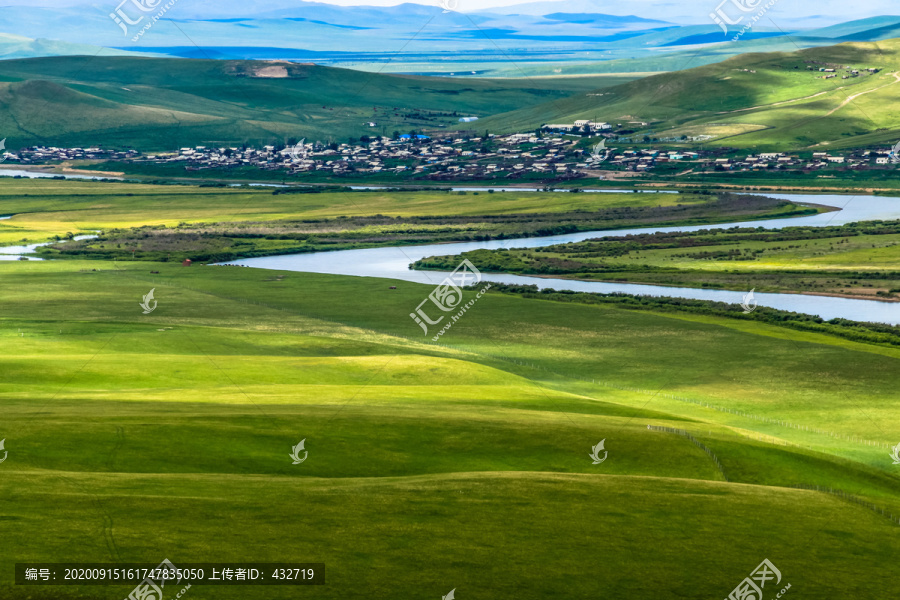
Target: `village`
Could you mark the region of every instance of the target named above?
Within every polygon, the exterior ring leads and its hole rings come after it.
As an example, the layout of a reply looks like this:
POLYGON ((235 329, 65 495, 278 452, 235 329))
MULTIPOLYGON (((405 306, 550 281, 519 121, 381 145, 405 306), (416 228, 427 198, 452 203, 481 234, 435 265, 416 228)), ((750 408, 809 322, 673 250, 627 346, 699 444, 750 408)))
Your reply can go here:
MULTIPOLYGON (((7 163, 25 166, 77 161, 102 161, 151 165, 175 165, 183 168, 186 173, 244 168, 281 172, 287 177, 317 174, 338 178, 390 176, 403 179, 437 181, 465 181, 491 179, 565 180, 586 177, 612 177, 617 172, 702 172, 775 170, 801 172, 830 169, 855 169, 888 168, 899 161, 890 147, 840 152, 783 153, 779 152, 743 153, 725 148, 684 149, 683 139, 679 149, 637 147, 630 138, 603 133, 613 127, 609 124, 582 121, 571 124, 546 125, 534 132, 435 139, 416 133, 397 135, 393 138, 364 136, 353 143, 298 143, 252 147, 186 147, 171 153, 144 154, 134 149, 113 150, 96 147, 81 148, 33 147, 5 154, 7 163), (625 142, 631 149, 606 147, 625 142), (564 131, 579 131, 582 135, 568 135, 564 131)), ((651 146, 662 140, 644 136, 642 146, 651 146)))

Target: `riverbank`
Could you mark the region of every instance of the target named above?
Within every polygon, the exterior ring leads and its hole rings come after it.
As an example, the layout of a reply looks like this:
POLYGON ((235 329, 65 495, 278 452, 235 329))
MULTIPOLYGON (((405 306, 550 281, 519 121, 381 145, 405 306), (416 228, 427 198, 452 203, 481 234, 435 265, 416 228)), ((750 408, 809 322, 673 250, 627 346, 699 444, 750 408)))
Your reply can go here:
POLYGON ((625 238, 613 235, 532 250, 528 249, 480 250, 453 256, 436 256, 417 261, 414 269, 450 270, 464 258, 485 272, 518 274, 542 278, 553 277, 567 280, 636 283, 668 286, 785 293, 807 293, 837 297, 891 301, 900 300, 900 221, 879 221, 822 227, 786 227, 776 231, 761 231, 757 228, 739 228, 632 235, 625 238))
MULTIPOLYGON (((750 221, 713 226, 646 228, 596 231, 537 238, 442 244, 303 254, 231 261, 231 264, 268 269, 384 278, 436 285, 446 277, 447 272, 409 270, 410 265, 421 259, 434 256, 457 255, 472 251, 523 248, 535 249, 608 236, 616 237, 649 235, 658 232, 676 232, 708 230, 721 231, 737 227, 778 231, 787 227, 807 227, 820 228, 857 222, 900 218, 900 199, 883 197, 801 196, 779 196, 797 202, 810 201, 840 210, 834 212, 774 221, 750 221)), ((579 281, 558 278, 484 273, 484 280, 513 285, 536 285, 561 291, 629 294, 637 296, 668 297, 726 303, 736 307, 753 286, 749 284, 740 292, 721 289, 697 288, 615 282, 579 281)), ((900 325, 900 312, 896 303, 879 301, 815 295, 761 292, 757 291, 755 298, 759 305, 786 311, 811 315, 827 320, 842 318, 855 321, 900 325)))

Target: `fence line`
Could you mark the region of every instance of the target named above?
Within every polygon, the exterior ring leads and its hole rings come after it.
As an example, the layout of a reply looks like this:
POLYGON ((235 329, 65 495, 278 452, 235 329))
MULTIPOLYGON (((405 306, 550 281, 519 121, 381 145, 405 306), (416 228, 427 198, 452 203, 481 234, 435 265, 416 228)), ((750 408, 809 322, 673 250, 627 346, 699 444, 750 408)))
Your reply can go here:
POLYGON ((815 485, 803 484, 796 484, 788 487, 816 491, 831 494, 869 509, 887 518, 893 523, 900 525, 900 516, 895 517, 892 513, 874 504, 863 500, 844 491, 828 487, 815 485))
POLYGON ((648 430, 677 434, 686 437, 695 445, 705 452, 714 462, 726 482, 730 481, 727 476, 721 463, 715 454, 711 449, 706 446, 685 430, 668 427, 648 425, 648 430))

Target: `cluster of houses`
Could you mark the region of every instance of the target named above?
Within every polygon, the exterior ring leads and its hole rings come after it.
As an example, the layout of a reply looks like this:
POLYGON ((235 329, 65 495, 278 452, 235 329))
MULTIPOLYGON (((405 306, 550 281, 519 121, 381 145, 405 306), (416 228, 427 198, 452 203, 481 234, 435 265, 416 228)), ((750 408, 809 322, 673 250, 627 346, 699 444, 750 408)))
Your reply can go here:
MULTIPOLYGON (((588 120, 577 120, 571 124, 544 124, 541 129, 552 132, 564 132, 569 133, 573 132, 580 133, 595 133, 610 130, 614 127, 610 124, 605 122, 596 122, 588 120)), ((646 123, 641 123, 641 125, 646 125, 646 123)), ((620 123, 618 126, 621 127, 620 123)))
POLYGON ((843 69, 841 76, 844 80, 858 77, 862 74, 868 73, 873 75, 880 72, 881 68, 872 68, 858 69, 851 66, 828 65, 821 67, 811 65, 806 67, 807 70, 822 73, 821 78, 826 79, 836 78, 839 70, 843 69))
POLYGON ((588 160, 588 166, 597 169, 620 169, 636 171, 646 171, 652 169, 657 165, 677 161, 698 161, 701 157, 701 153, 692 151, 662 151, 654 149, 634 150, 628 150, 618 153, 612 149, 607 153, 595 152, 588 160))
POLYGON ((738 158, 720 158, 705 162, 705 166, 713 167, 717 170, 752 170, 769 169, 802 170, 806 171, 822 169, 836 165, 851 169, 865 169, 873 166, 885 166, 900 163, 900 158, 895 155, 891 149, 881 150, 860 150, 843 154, 823 152, 813 152, 811 156, 802 156, 783 153, 761 153, 738 158))
POLYGON ((298 143, 292 146, 267 145, 261 148, 213 147, 199 146, 181 149, 177 152, 144 155, 136 151, 106 152, 36 147, 9 156, 11 162, 30 163, 76 158, 106 158, 144 164, 179 165, 189 172, 247 166, 290 174, 321 172, 332 175, 401 174, 419 175, 426 179, 467 179, 492 178, 500 175, 516 179, 531 173, 555 177, 574 177, 580 169, 587 168, 585 151, 572 148, 575 142, 557 137, 529 133, 499 136, 435 139, 422 135, 403 135, 395 139, 380 137, 353 144, 298 143))
POLYGON ((122 151, 110 150, 97 147, 85 148, 64 148, 39 146, 6 153, 6 160, 23 164, 40 164, 47 161, 60 160, 91 159, 123 160, 137 158, 141 154, 135 150, 126 150, 122 151))
POLYGON ((95 148, 32 147, 5 156, 12 163, 33 164, 76 159, 102 159, 145 164, 178 165, 189 171, 248 167, 297 175, 311 173, 335 176, 398 175, 418 180, 457 181, 505 178, 512 179, 568 179, 592 175, 600 177, 599 171, 625 171, 646 172, 668 163, 683 163, 689 170, 744 171, 765 169, 814 170, 835 166, 858 169, 897 164, 900 160, 891 149, 849 151, 845 153, 813 152, 800 155, 772 152, 739 156, 724 149, 710 149, 701 151, 644 149, 620 150, 606 147, 606 143, 617 143, 612 138, 586 147, 570 137, 537 133, 432 139, 423 135, 369 138, 354 144, 301 143, 290 146, 267 145, 261 148, 196 146, 175 152, 144 155, 135 150, 118 151, 95 148))

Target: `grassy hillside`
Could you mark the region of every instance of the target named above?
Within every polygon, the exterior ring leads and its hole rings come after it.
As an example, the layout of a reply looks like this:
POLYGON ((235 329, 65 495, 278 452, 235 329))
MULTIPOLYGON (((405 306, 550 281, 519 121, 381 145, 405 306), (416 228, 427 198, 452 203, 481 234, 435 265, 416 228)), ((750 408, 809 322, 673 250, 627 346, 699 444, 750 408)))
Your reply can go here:
MULTIPOLYGON (((0 261, 0 436, 9 455, 0 465, 0 598, 12 600, 101 600, 126 597, 134 586, 34 588, 11 584, 12 564, 23 561, 137 562, 284 561, 325 563, 325 585, 315 588, 193 586, 188 593, 199 600, 439 598, 454 588, 461 599, 703 598, 724 597, 766 557, 774 562, 797 595, 881 600, 894 587, 893 567, 900 547, 900 475, 888 452, 900 437, 900 350, 757 321, 486 294, 434 345, 409 316, 434 286, 367 278, 165 263, 70 261, 0 261), (309 456, 294 466, 289 451, 303 439, 309 456), (603 439, 608 457, 596 466, 588 454, 603 439), (152 288, 157 305, 146 315, 139 302, 152 288), (842 489, 860 502, 812 488, 842 489), (652 427, 684 429, 691 438, 652 427)), ((688 201, 681 194, 450 194, 386 192, 272 195, 271 191, 48 180, 2 180, 0 202, 0 242, 102 228, 194 222, 242 225, 248 219, 295 221, 378 215, 446 217, 536 215, 591 210, 670 208, 688 201)))
POLYGON ((83 56, 0 61, 0 127, 10 150, 37 144, 52 146, 134 146, 144 150, 172 150, 183 146, 281 143, 290 138, 340 142, 352 137, 437 129, 458 123, 459 116, 483 116, 566 97, 575 92, 611 85, 622 81, 604 77, 543 80, 472 80, 384 75, 285 62, 200 60, 83 56))
POLYGON ((745 55, 714 64, 678 72, 662 74, 607 89, 602 96, 580 94, 567 99, 521 109, 486 119, 480 125, 491 129, 510 131, 528 129, 544 123, 565 123, 580 119, 593 119, 626 125, 631 121, 648 122, 647 126, 632 126, 636 136, 671 137, 713 135, 705 144, 752 149, 774 149, 781 150, 807 148, 827 149, 870 144, 893 144, 900 135, 900 115, 895 106, 900 90, 900 39, 874 43, 849 43, 788 53, 784 52, 745 55), (837 78, 823 79, 824 73, 809 71, 806 67, 836 68, 837 78), (859 77, 842 79, 842 75, 851 75, 845 67, 864 70, 859 77), (867 67, 881 69, 877 74, 866 74, 867 67))
MULTIPOLYGON (((427 345, 407 314, 431 289, 427 286, 355 278, 218 268, 148 267, 69 262, 1 263, 0 397, 8 460, 2 464, 3 573, 20 560, 66 561, 233 560, 325 562, 327 585, 313 589, 193 586, 191 597, 232 599, 439 597, 454 588, 468 598, 586 598, 612 594, 626 598, 724 597, 765 557, 775 562, 793 589, 815 598, 837 594, 876 600, 892 588, 898 525, 879 513, 831 495, 789 486, 821 485, 844 489, 897 515, 899 480, 885 449, 742 417, 738 410, 887 443, 896 437, 899 352, 761 325, 486 295, 445 337, 446 346, 427 345), (648 430, 647 424, 685 428, 716 454, 723 468, 683 436, 648 430), (153 286, 160 306, 145 316, 136 303, 153 286), (309 460, 294 467, 287 453, 304 438, 309 460), (587 453, 604 438, 609 460, 594 466, 587 453), (668 398, 671 393, 730 408, 733 414, 668 398), (865 563, 848 564, 848 556, 865 556, 865 563)), ((125 597, 131 586, 38 589, 13 587, 4 575, 0 594, 13 600, 125 597)))

